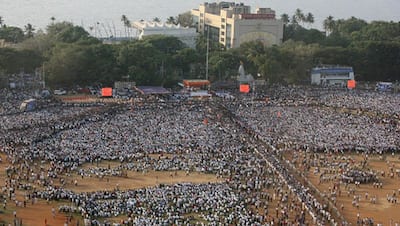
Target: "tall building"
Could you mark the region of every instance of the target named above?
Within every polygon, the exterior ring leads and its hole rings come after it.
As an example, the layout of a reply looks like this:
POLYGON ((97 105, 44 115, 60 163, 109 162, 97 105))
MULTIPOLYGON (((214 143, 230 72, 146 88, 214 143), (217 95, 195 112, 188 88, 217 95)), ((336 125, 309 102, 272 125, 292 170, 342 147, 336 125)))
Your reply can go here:
POLYGON ((256 12, 252 14, 250 6, 245 5, 242 3, 238 4, 233 2, 207 3, 208 2, 200 5, 198 9, 191 10, 194 22, 197 26, 198 32, 202 33, 212 40, 217 41, 222 44, 227 48, 234 48, 239 47, 242 43, 252 41, 262 41, 266 46, 279 45, 282 43, 283 33, 283 22, 276 18, 275 11, 269 8, 257 8, 256 12))

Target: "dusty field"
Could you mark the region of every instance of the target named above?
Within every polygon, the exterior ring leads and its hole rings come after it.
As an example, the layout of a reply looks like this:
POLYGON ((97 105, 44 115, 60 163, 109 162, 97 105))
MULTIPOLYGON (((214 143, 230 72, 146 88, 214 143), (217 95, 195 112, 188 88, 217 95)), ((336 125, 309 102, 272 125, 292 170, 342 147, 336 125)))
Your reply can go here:
MULTIPOLYGON (((319 157, 325 159, 331 163, 338 163, 349 162, 349 167, 362 168, 362 161, 366 161, 364 170, 373 170, 379 173, 378 179, 382 182, 382 188, 374 187, 373 183, 363 184, 356 186, 354 183, 348 184, 347 189, 344 183, 340 183, 338 179, 324 180, 320 181, 321 172, 328 172, 324 175, 332 176, 336 173, 334 167, 319 166, 319 172, 315 171, 316 167, 312 166, 306 175, 314 186, 318 188, 319 191, 328 196, 333 190, 335 184, 340 186, 340 195, 337 196, 336 206, 348 222, 352 223, 352 225, 356 225, 358 216, 361 220, 367 218, 373 219, 375 225, 379 223, 383 225, 391 225, 400 224, 400 178, 396 173, 396 169, 400 169, 400 158, 399 154, 393 155, 387 155, 383 157, 376 155, 367 156, 360 154, 353 154, 345 156, 341 154, 336 155, 328 154, 320 154, 319 157), (386 197, 391 196, 397 197, 397 203, 388 201, 386 197), (354 197, 359 197, 358 207, 353 203, 354 197), (392 172, 391 168, 395 172, 391 178, 390 172, 392 172), (375 203, 372 201, 376 198, 375 203), (334 169, 329 171, 326 169, 334 169)), ((296 159, 298 169, 304 170, 306 164, 302 164, 304 159, 310 159, 310 157, 304 158, 304 153, 299 153, 296 159)), ((286 156, 293 160, 293 153, 286 156)))
MULTIPOLYGON (((315 172, 316 166, 310 166, 310 170, 305 172, 305 174, 314 186, 322 193, 328 196, 334 186, 340 184, 340 195, 337 195, 336 206, 347 221, 351 222, 353 226, 356 225, 358 214, 360 219, 368 218, 373 219, 375 224, 380 223, 384 225, 395 225, 395 223, 400 223, 400 215, 399 213, 400 205, 399 201, 395 203, 387 201, 387 196, 393 196, 395 193, 398 200, 400 196, 400 178, 396 173, 391 177, 390 172, 400 169, 400 160, 399 155, 386 155, 384 160, 381 156, 375 155, 370 156, 351 154, 352 155, 332 154, 319 154, 317 159, 322 159, 326 162, 339 164, 345 162, 349 163, 349 167, 356 167, 360 168, 365 160, 365 169, 371 169, 379 173, 379 178, 382 183, 383 187, 379 188, 374 187, 372 183, 358 185, 350 184, 346 187, 343 183, 339 183, 339 180, 334 180, 320 181, 321 173, 325 171, 325 175, 334 175, 335 171, 333 167, 328 168, 322 164, 318 166, 319 172, 315 172), (359 207, 355 206, 352 202, 355 196, 360 196, 359 207), (376 196, 376 202, 372 203, 371 198, 376 196)), ((157 171, 139 172, 127 171, 127 177, 106 176, 101 179, 94 176, 84 176, 83 178, 75 173, 70 176, 63 175, 66 180, 66 188, 79 192, 83 192, 101 190, 111 190, 117 188, 124 190, 153 186, 160 184, 167 184, 185 182, 200 183, 215 182, 222 179, 218 179, 215 175, 196 173, 191 173, 188 175, 182 171, 167 172, 157 171), (72 182, 77 181, 77 186, 72 182)), ((28 226, 45 225, 63 225, 68 220, 68 216, 57 212, 58 206, 63 203, 57 202, 48 202, 39 199, 37 203, 26 202, 26 208, 22 205, 18 206, 11 200, 7 200, 6 210, 1 206, 0 222, 8 222, 12 223, 14 218, 13 214, 16 210, 17 219, 22 219, 23 224, 28 226), (53 217, 52 208, 56 210, 53 217)), ((304 153, 300 152, 295 153, 286 153, 287 158, 295 161, 295 165, 300 171, 304 171, 306 164, 303 163, 305 159, 311 160, 310 155, 306 158, 304 153)), ((8 164, 4 156, 0 157, 4 160, 0 164, 0 186, 4 186, 5 176, 5 169, 8 164)), ((120 164, 117 162, 103 162, 98 165, 90 164, 86 164, 82 168, 87 169, 95 167, 115 167, 120 164)), ((270 203, 268 215, 274 216, 275 210, 279 205, 276 200, 270 203)), ((83 225, 83 220, 78 216, 73 216, 68 225, 77 225, 79 220, 79 225, 83 225)), ((24 191, 17 191, 17 200, 23 202, 24 191)), ((256 211, 263 213, 266 209, 262 207, 256 211)), ((270 189, 265 192, 273 194, 275 189, 270 189)), ((112 221, 117 221, 120 219, 116 218, 112 221)))
MULTIPOLYGON (((102 190, 112 190, 118 188, 122 190, 139 188, 151 186, 155 186, 159 184, 167 184, 185 182, 198 183, 217 182, 224 179, 218 178, 214 175, 198 173, 187 173, 182 171, 166 172, 157 171, 139 172, 127 171, 127 176, 122 177, 112 176, 106 176, 101 179, 95 176, 84 176, 83 178, 74 172, 70 176, 64 175, 60 176, 66 180, 65 187, 76 192, 86 192, 102 190), (77 185, 74 184, 76 179, 77 185)), ((13 214, 15 210, 17 218, 22 220, 23 225, 30 226, 42 225, 53 226, 64 225, 67 221, 69 225, 83 225, 83 220, 79 215, 72 216, 71 220, 63 213, 58 213, 58 207, 64 203, 60 202, 40 200, 34 203, 27 201, 25 208, 22 203, 25 193, 24 191, 18 191, 16 199, 22 202, 19 206, 15 205, 12 200, 8 200, 6 209, 3 214, 0 214, 0 222, 12 223, 14 219, 13 214)), ((280 210, 282 206, 279 202, 279 196, 276 192, 277 187, 263 190, 264 195, 267 193, 275 198, 270 201, 268 206, 253 207, 251 208, 260 214, 266 214, 266 220, 281 214, 280 210)), ((121 164, 117 162, 102 162, 98 164, 86 164, 81 167, 87 169, 99 167, 104 168, 113 168, 117 167, 121 164)), ((5 160, 0 164, 0 186, 4 185, 5 177, 5 169, 8 164, 5 160)), ((120 217, 109 219, 110 222, 118 222, 126 216, 120 216, 120 217)), ((293 194, 288 193, 288 200, 298 200, 293 194)), ((290 219, 293 220, 296 213, 289 211, 290 219)), ((307 222, 311 222, 310 215, 306 215, 307 222)), ((193 215, 196 219, 201 221, 200 216, 193 215)), ((60 184, 59 180, 55 180, 55 184, 60 184)), ((2 156, 3 160, 6 158, 2 156)), ((156 158, 159 156, 152 156, 156 158)))
MULTIPOLYGON (((185 171, 175 171, 171 172, 167 171, 150 171, 146 172, 126 171, 127 176, 104 176, 102 179, 93 175, 83 177, 73 173, 71 176, 64 176, 67 182, 64 188, 78 192, 87 192, 99 190, 108 190, 119 189, 123 190, 150 187, 160 184, 172 184, 185 182, 198 183, 216 182, 221 181, 215 175, 199 173, 189 173, 187 176, 185 171), (77 185, 75 185, 75 181, 77 181, 77 185)), ((98 165, 85 164, 82 168, 93 168, 99 167, 106 168, 109 166, 112 168, 116 167, 120 163, 112 162, 104 162, 98 165)))
MULTIPOLYGON (((128 177, 105 177, 101 179, 94 177, 81 177, 75 174, 65 178, 71 181, 66 183, 66 188, 78 192, 85 192, 103 190, 112 190, 116 188, 123 190, 141 188, 151 186, 155 186, 159 184, 168 184, 185 182, 198 183, 217 182, 218 180, 215 175, 196 173, 192 173, 188 175, 182 171, 171 172, 151 171, 145 173, 128 171, 128 177), (73 183, 76 179, 77 185, 73 183)), ((29 226, 44 225, 46 220, 48 226, 58 226, 62 225, 69 220, 67 216, 58 212, 58 206, 62 204, 61 202, 48 202, 39 199, 37 203, 26 202, 26 208, 23 205, 17 207, 12 200, 7 200, 7 205, 5 210, 1 207, 4 214, 0 214, 0 222, 12 223, 14 219, 13 214, 16 210, 17 218, 22 220, 23 225, 29 226), (55 216, 53 217, 52 207, 55 209, 55 216)), ((8 164, 5 160, 5 156, 1 155, 3 161, 0 165, 0 186, 4 186, 5 176, 5 169, 8 164)), ((83 225, 83 220, 78 216, 74 216, 68 225, 76 225, 79 220, 79 225, 83 225)), ((16 199, 21 202, 24 200, 24 191, 18 191, 16 199)), ((114 162, 103 162, 98 167, 104 167, 109 165, 112 167, 119 164, 114 162)), ((93 167, 90 163, 82 167, 85 168, 93 167)))

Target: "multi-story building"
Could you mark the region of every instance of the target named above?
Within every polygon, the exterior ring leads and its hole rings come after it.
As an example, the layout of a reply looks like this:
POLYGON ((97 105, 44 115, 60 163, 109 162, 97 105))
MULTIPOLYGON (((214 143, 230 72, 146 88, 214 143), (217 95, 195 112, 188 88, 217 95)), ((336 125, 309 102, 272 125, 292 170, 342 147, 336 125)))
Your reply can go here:
POLYGON ((242 43, 252 41, 261 41, 267 46, 282 44, 283 32, 283 22, 276 18, 275 11, 269 8, 257 8, 256 12, 252 14, 250 6, 244 5, 243 3, 237 4, 233 2, 221 2, 219 3, 205 3, 200 5, 198 9, 193 9, 191 12, 194 22, 197 26, 198 32, 202 33, 207 36, 210 40, 217 41, 227 48, 234 48, 239 47, 242 43))

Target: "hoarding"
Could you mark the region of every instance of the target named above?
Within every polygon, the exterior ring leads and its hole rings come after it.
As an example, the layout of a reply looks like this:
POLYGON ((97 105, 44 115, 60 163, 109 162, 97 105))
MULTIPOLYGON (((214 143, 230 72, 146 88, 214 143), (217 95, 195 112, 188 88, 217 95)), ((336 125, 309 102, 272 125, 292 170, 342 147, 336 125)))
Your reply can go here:
POLYGON ((111 97, 113 96, 112 89, 111 87, 105 87, 103 88, 102 88, 101 92, 101 96, 104 97, 111 97))
POLYGON ((250 85, 248 84, 241 84, 240 87, 240 92, 243 93, 249 93, 250 91, 250 85))

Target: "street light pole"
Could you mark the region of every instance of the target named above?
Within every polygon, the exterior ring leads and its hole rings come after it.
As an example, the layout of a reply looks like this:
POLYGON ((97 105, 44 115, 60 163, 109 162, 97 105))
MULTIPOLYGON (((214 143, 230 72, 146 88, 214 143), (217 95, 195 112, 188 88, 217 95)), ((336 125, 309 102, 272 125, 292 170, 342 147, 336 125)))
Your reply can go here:
POLYGON ((208 69, 209 65, 208 67, 209 53, 209 32, 210 26, 208 26, 207 29, 207 40, 206 49, 207 47, 206 52, 206 80, 208 80, 208 69))
POLYGON ((43 68, 42 66, 43 72, 42 73, 43 85, 43 89, 45 89, 45 65, 43 61, 43 68))

